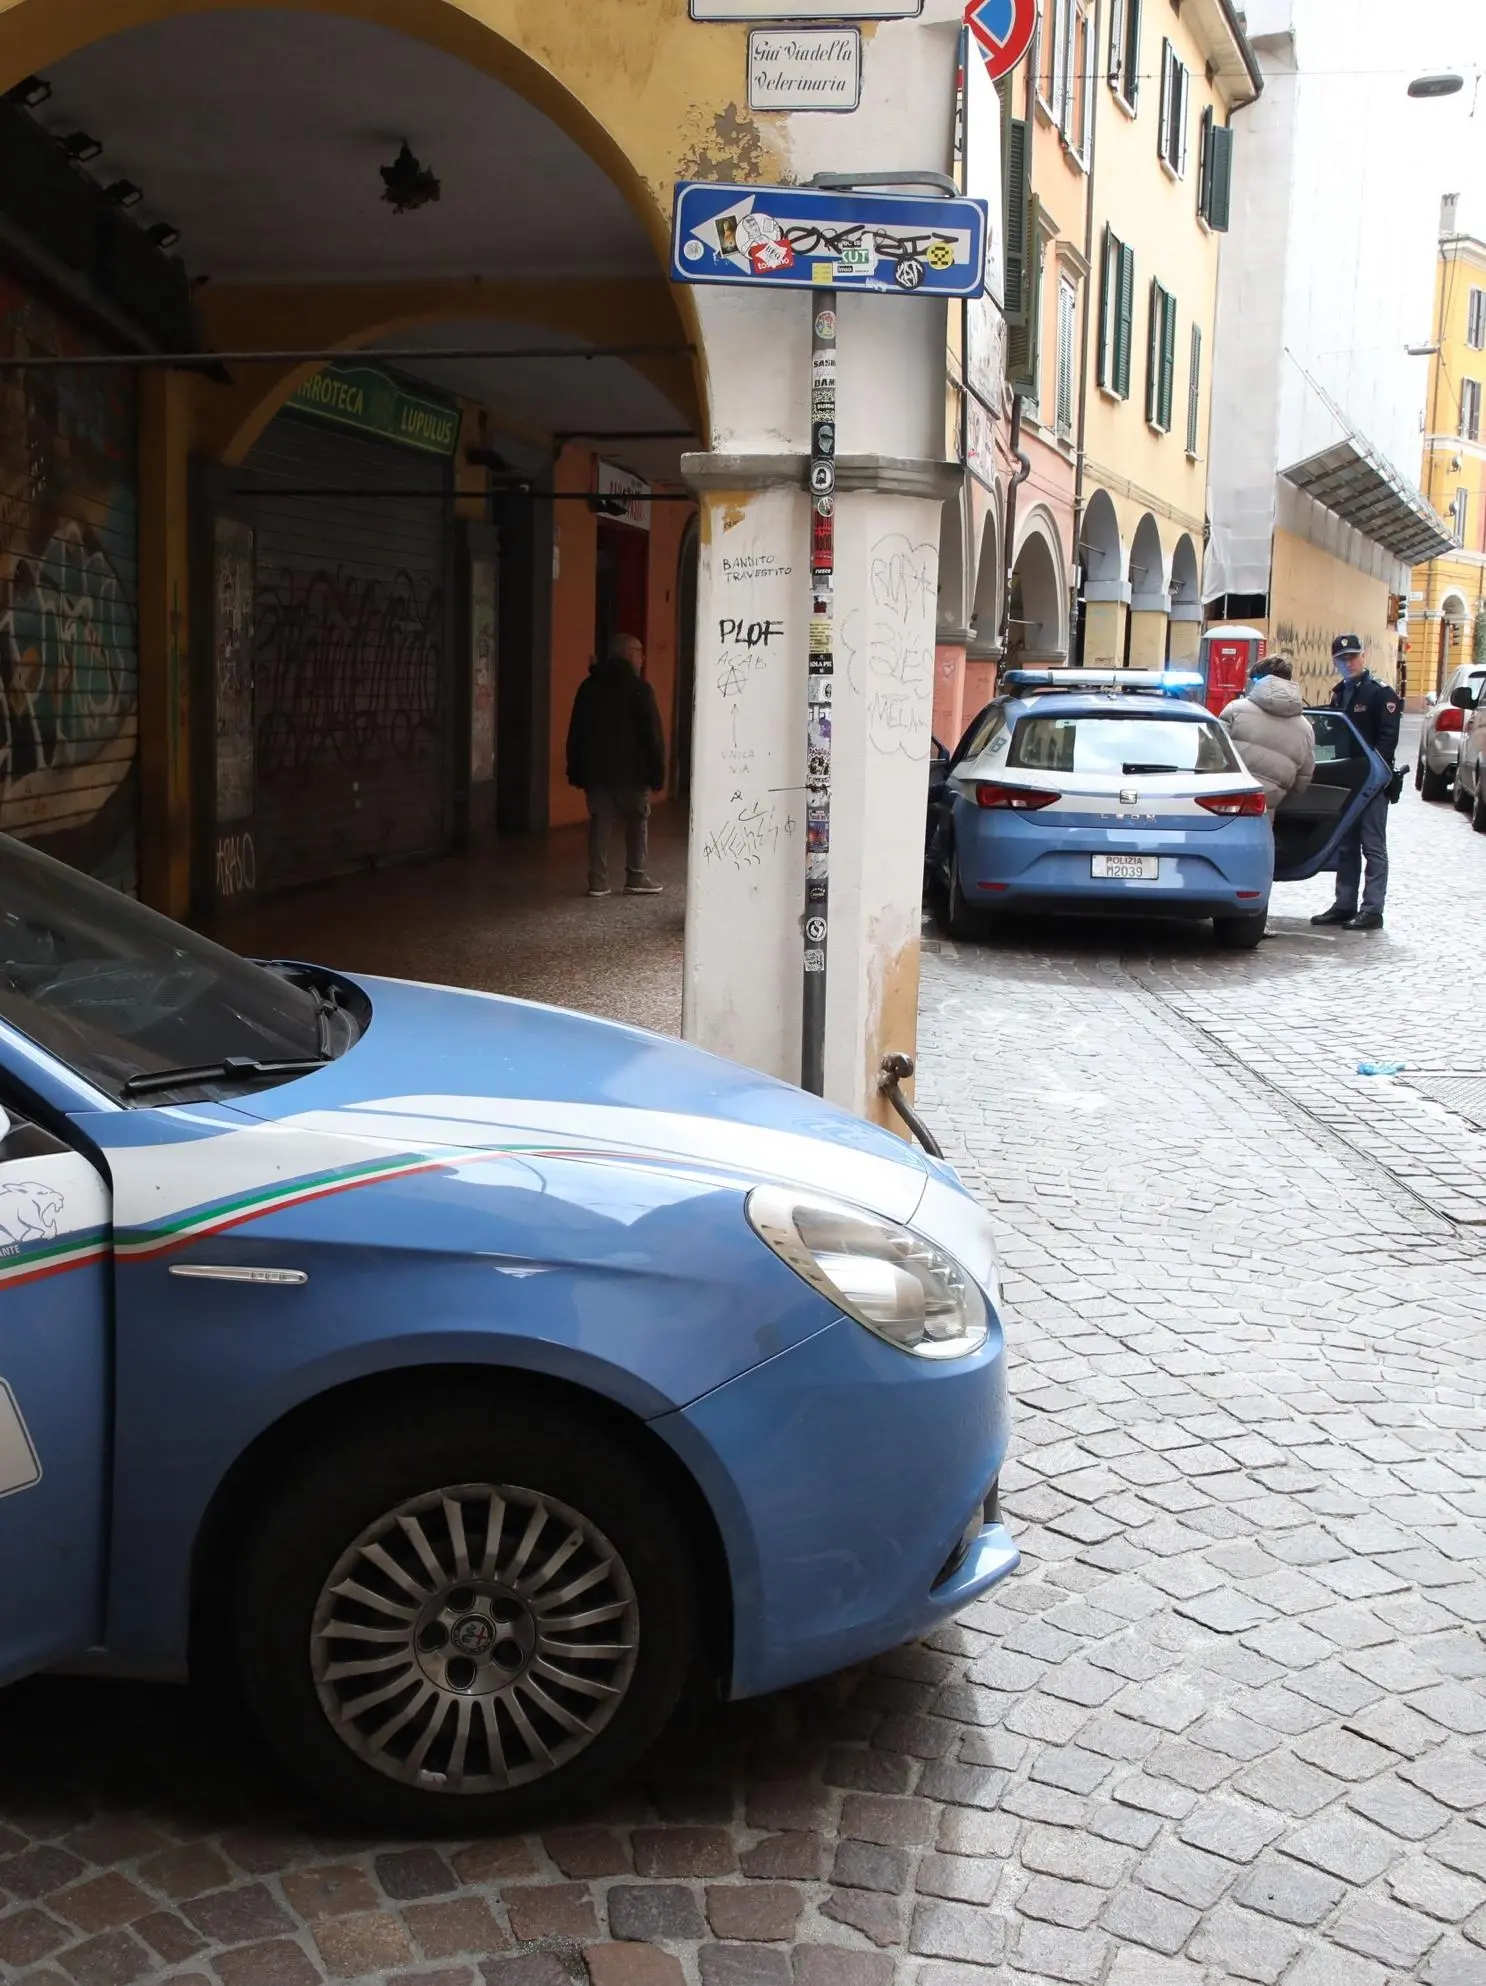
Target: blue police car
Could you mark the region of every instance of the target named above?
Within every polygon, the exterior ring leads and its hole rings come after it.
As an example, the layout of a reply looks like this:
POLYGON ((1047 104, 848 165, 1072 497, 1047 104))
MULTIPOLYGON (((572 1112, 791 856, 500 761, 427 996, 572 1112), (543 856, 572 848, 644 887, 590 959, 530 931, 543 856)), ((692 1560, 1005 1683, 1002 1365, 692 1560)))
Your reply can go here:
POLYGON ((1347 718, 1331 710, 1306 713, 1316 733, 1316 773, 1310 789, 1287 799, 1270 822, 1260 782, 1249 775, 1225 727, 1198 702, 1202 678, 1184 673, 1057 669, 1008 672, 1004 691, 976 716, 953 754, 931 767, 926 859, 926 891, 946 932, 961 939, 982 934, 999 911, 1211 919, 1219 944, 1246 950, 1262 940, 1273 881, 1302 880, 1336 864, 1338 845, 1392 775, 1347 718))
POLYGON ((514 1822, 596 1788, 644 1750, 699 1664, 735 1697, 775 1689, 866 1657, 932 1627, 1015 1568, 995 1489, 1008 1437, 1004 1350, 989 1222, 946 1165, 806 1094, 672 1042, 550 1008, 289 964, 248 963, 10 839, 0 842, 0 1682, 79 1658, 119 1673, 230 1675, 285 1766, 325 1797, 382 1822, 458 1832, 514 1822))

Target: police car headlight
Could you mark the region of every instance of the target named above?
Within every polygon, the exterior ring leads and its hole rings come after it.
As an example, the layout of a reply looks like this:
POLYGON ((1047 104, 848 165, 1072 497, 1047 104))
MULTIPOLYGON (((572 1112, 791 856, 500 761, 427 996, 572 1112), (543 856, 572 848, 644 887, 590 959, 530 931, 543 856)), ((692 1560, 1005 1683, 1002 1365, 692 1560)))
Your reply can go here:
POLYGON ((979 1351, 988 1338, 989 1322, 985 1299, 972 1277, 942 1248, 909 1228, 866 1211, 821 1197, 799 1195, 780 1188, 760 1187, 749 1196, 746 1213, 755 1232, 796 1273, 850 1317, 894 1347, 924 1359, 955 1360, 979 1351))

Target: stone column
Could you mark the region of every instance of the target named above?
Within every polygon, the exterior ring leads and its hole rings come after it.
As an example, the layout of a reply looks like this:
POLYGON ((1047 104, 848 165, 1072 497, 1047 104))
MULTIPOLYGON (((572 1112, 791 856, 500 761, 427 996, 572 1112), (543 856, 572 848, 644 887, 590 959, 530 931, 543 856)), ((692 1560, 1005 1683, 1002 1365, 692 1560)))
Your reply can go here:
POLYGON ((967 649, 970 638, 968 630, 940 628, 936 638, 932 726, 934 736, 951 751, 962 735, 971 707, 967 700, 967 649))
POLYGON ((1203 618, 1202 607, 1194 604, 1180 604, 1173 606, 1170 616, 1169 645, 1169 661, 1174 668, 1195 667, 1199 660, 1203 618))
POLYGON ((1129 664, 1132 669, 1160 670, 1166 667, 1169 606, 1167 595, 1134 595, 1130 608, 1129 664))
POLYGON ((1118 668, 1124 665, 1126 629, 1130 597, 1129 583, 1122 581, 1088 581, 1082 590, 1085 604, 1083 665, 1090 668, 1118 668))

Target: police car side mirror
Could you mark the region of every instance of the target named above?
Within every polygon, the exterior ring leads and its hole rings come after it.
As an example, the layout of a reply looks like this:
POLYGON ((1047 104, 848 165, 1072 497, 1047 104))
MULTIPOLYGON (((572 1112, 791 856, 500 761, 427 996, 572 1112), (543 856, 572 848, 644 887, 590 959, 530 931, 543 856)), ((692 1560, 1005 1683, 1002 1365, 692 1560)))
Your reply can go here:
POLYGON ((1436 707, 1439 700, 1437 692, 1433 691, 1428 691, 1425 696, 1425 704, 1426 708, 1432 709, 1436 707))

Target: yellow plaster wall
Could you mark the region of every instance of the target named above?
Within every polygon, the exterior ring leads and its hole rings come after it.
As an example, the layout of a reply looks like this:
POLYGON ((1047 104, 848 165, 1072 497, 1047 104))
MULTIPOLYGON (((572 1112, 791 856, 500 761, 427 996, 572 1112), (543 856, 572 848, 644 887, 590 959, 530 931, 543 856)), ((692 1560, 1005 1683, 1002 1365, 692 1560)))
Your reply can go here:
POLYGON ((1268 647, 1292 655, 1297 679, 1309 704, 1328 702, 1336 678, 1331 661, 1331 642, 1341 632, 1358 632, 1368 644, 1370 671, 1381 680, 1396 681, 1398 640, 1388 621, 1389 586, 1293 534, 1279 529, 1273 540, 1271 616, 1267 625, 1268 647))
MULTIPOLYGON (((1093 311, 1086 396, 1085 493, 1104 485, 1117 498, 1127 558, 1131 542, 1125 507, 1156 515, 1168 559, 1180 533, 1191 531, 1200 550, 1206 500, 1207 452, 1220 237, 1197 218, 1202 112, 1212 106, 1220 122, 1228 116, 1221 88, 1204 80, 1209 51, 1200 44, 1189 20, 1161 0, 1146 0, 1143 10, 1138 108, 1132 117, 1107 81, 1107 46, 1101 46, 1096 70, 1099 99, 1089 308, 1093 311), (1098 335, 1105 225, 1134 250, 1135 299, 1129 400, 1120 401, 1098 385, 1098 335), (1150 285, 1154 278, 1178 299, 1178 322, 1171 430, 1161 435, 1146 419, 1147 364, 1150 338, 1150 285), (1170 39, 1190 74, 1188 158, 1185 176, 1175 180, 1157 155, 1162 39, 1170 39), (1186 453, 1191 328, 1195 320, 1203 331, 1198 459, 1186 453)), ((1107 44, 1109 9, 1104 8, 1101 35, 1107 44)))
POLYGON ((1453 631, 1444 655, 1445 629, 1436 615, 1449 594, 1460 593, 1472 618, 1482 609, 1486 592, 1486 427, 1481 441, 1470 443, 1459 436, 1461 382, 1472 378, 1486 387, 1486 351, 1470 348, 1467 335, 1471 289, 1486 290, 1486 244, 1462 240, 1447 245, 1437 264, 1435 320, 1441 352, 1432 360, 1422 482, 1423 491, 1446 516, 1459 489, 1468 491, 1465 542, 1459 553, 1435 561, 1413 573, 1411 609, 1410 698, 1442 685, 1451 669, 1471 657, 1471 630, 1453 631))

